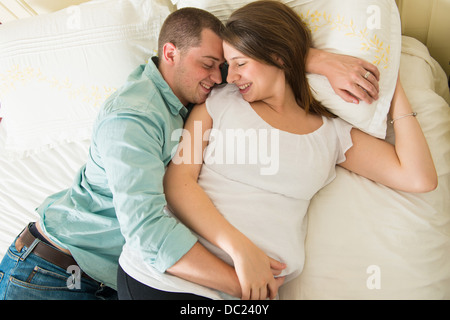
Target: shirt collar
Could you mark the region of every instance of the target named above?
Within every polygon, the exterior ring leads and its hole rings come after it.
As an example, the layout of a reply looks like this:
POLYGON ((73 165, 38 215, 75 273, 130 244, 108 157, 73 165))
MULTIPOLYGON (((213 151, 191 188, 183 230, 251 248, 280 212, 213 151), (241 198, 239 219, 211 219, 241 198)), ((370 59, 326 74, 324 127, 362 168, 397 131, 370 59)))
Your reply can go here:
POLYGON ((145 67, 144 71, 150 79, 152 79, 155 85, 160 92, 164 100, 165 100, 170 111, 175 116, 179 114, 184 118, 188 115, 188 110, 175 95, 170 87, 164 79, 157 67, 159 62, 157 57, 152 57, 151 61, 149 61, 145 67))

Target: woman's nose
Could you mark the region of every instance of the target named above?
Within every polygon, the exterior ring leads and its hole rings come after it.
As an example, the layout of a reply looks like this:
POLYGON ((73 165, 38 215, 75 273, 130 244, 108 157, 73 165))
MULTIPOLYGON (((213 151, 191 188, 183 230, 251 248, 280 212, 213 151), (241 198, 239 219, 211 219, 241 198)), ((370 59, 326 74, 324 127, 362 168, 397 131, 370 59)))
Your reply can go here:
POLYGON ((226 79, 228 83, 232 83, 236 81, 239 77, 237 73, 233 70, 234 69, 230 67, 229 66, 228 71, 227 79, 226 79))

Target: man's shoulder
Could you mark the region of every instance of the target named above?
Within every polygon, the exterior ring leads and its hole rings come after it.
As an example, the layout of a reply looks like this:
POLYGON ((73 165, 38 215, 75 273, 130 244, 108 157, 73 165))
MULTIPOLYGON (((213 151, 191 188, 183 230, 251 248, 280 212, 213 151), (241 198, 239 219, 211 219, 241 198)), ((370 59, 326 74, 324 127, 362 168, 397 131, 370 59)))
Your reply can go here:
POLYGON ((143 83, 135 83, 131 85, 130 84, 126 85, 107 99, 102 106, 100 112, 104 116, 111 114, 124 113, 144 115, 150 115, 167 113, 167 108, 163 99, 154 86, 151 81, 143 83))

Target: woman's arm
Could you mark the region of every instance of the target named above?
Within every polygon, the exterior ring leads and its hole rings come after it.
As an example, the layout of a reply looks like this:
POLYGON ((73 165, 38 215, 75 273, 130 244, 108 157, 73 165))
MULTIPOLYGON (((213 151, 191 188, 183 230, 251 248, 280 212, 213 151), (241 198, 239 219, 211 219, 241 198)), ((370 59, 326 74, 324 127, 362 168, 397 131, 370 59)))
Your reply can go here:
POLYGON ((380 74, 376 66, 365 61, 351 56, 336 54, 318 49, 310 48, 307 58, 306 65, 306 71, 310 73, 320 74, 326 76, 334 90, 344 101, 358 104, 360 99, 369 104, 378 99, 379 85, 378 83, 380 74), (370 74, 366 78, 364 77, 369 70, 370 74))
POLYGON ((395 146, 355 129, 352 130, 353 147, 346 152, 346 161, 340 164, 341 166, 370 179, 396 189, 409 192, 426 192, 434 190, 437 186, 437 175, 429 148, 420 126, 415 116, 410 115, 413 111, 404 91, 399 79, 391 105, 390 115, 392 119, 398 119, 393 122, 395 137, 395 146))
POLYGON ((220 214, 210 199, 197 182, 203 161, 203 151, 208 143, 204 133, 212 127, 212 120, 207 112, 205 104, 194 107, 186 123, 178 150, 165 174, 164 183, 166 198, 170 208, 173 212, 184 224, 203 237, 229 254, 234 261, 236 272, 240 281, 243 299, 263 299, 267 297, 274 298, 283 279, 275 279, 274 275, 279 274, 285 266, 269 257, 233 226, 220 214), (201 144, 197 141, 203 140, 201 144))

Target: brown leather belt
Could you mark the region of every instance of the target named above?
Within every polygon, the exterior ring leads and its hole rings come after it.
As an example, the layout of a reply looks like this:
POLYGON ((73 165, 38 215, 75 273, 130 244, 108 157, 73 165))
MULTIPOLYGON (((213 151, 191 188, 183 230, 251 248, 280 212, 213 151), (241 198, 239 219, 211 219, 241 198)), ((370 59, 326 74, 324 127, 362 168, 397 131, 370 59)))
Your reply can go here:
MULTIPOLYGON (((31 252, 43 259, 67 271, 70 266, 78 266, 78 265, 74 258, 58 249, 41 241, 39 241, 32 250, 31 252)), ((25 247, 30 248, 34 242, 37 238, 32 235, 29 229, 28 225, 22 232, 19 236, 15 243, 15 248, 19 253, 25 247)), ((95 280, 91 278, 86 274, 82 271, 82 277, 91 280, 95 280)))

